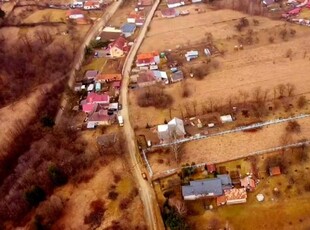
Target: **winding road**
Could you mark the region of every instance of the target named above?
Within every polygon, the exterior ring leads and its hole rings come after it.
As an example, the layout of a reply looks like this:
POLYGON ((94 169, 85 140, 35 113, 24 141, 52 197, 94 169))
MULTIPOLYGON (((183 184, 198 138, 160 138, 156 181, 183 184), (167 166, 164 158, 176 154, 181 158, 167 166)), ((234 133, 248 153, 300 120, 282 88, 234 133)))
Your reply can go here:
POLYGON ((131 125, 129 116, 128 99, 128 92, 129 74, 137 52, 147 32, 148 27, 157 8, 160 2, 161 1, 157 0, 154 4, 147 17, 144 25, 141 30, 139 35, 127 56, 122 72, 123 76, 122 86, 121 91, 121 100, 123 107, 121 113, 124 119, 124 127, 123 127, 126 139, 128 146, 128 150, 130 157, 131 163, 133 167, 133 173, 136 182, 139 186, 140 197, 144 205, 146 221, 148 224, 149 229, 156 230, 165 229, 163 223, 161 216, 160 210, 158 206, 154 191, 149 182, 141 177, 142 172, 139 166, 139 162, 136 156, 139 154, 138 149, 136 145, 136 141, 134 131, 131 125))

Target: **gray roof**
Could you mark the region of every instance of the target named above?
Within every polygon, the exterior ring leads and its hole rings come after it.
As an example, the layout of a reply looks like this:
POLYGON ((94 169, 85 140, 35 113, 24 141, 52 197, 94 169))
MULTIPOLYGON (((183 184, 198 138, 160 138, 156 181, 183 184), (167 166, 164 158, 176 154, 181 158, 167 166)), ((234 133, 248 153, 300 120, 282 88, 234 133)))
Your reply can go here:
POLYGON ((218 176, 217 174, 217 179, 218 177, 221 181, 222 185, 231 185, 232 183, 232 181, 229 175, 227 174, 219 174, 218 176))
POLYGON ((178 71, 171 74, 171 78, 172 82, 182 80, 184 78, 183 73, 181 70, 178 70, 178 71))
POLYGON ((88 70, 87 72, 86 70, 85 77, 86 78, 91 79, 96 77, 98 74, 98 70, 88 70))
POLYGON ((194 181, 190 181, 190 185, 182 186, 182 193, 183 197, 188 196, 219 196, 223 194, 221 179, 217 178, 211 178, 213 179, 209 179, 194 181))
POLYGON ((125 24, 121 27, 122 34, 123 33, 133 33, 135 31, 136 27, 136 25, 132 23, 127 23, 125 24))

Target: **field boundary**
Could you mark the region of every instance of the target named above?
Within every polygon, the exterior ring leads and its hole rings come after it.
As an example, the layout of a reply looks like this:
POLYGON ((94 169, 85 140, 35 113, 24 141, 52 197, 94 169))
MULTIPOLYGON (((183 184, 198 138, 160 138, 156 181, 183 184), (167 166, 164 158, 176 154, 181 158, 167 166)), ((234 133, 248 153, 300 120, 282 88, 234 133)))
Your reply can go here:
MULTIPOLYGON (((291 148, 295 148, 307 145, 310 145, 310 140, 306 140, 306 141, 299 142, 291 144, 279 146, 262 150, 251 152, 240 157, 230 159, 229 161, 219 161, 211 162, 216 164, 228 162, 240 159, 251 156, 260 155, 273 152, 290 149, 291 148)), ((188 168, 193 167, 193 166, 184 166, 186 167, 181 167, 169 169, 165 171, 158 173, 153 177, 152 176, 152 180, 155 180, 163 178, 171 175, 177 173, 177 171, 182 169, 184 168, 188 168)), ((205 162, 196 164, 195 163, 194 167, 201 167, 205 166, 206 164, 210 164, 210 162, 205 162)))
POLYGON ((212 134, 206 135, 192 136, 188 138, 185 138, 181 139, 168 143, 159 144, 151 146, 154 148, 159 147, 167 147, 173 144, 181 144, 186 142, 204 139, 223 135, 228 134, 255 129, 261 128, 267 126, 296 120, 310 117, 310 114, 301 114, 299 115, 290 117, 282 119, 280 118, 278 119, 261 122, 246 126, 241 126, 234 129, 224 131, 212 134))

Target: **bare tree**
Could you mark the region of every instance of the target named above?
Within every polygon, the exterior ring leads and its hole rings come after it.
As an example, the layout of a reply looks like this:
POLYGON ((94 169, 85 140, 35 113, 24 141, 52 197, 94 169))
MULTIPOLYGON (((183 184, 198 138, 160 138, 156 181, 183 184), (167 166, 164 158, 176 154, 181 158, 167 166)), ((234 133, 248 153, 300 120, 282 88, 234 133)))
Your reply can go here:
POLYGON ((195 116, 197 115, 197 102, 198 101, 195 100, 191 101, 191 104, 193 108, 194 117, 195 116))
POLYGON ((276 88, 279 94, 279 98, 283 98, 285 96, 286 86, 284 84, 280 84, 276 86, 276 88))
POLYGON ((296 89, 295 85, 291 84, 292 83, 288 83, 284 86, 286 86, 287 96, 290 97, 294 96, 295 89, 296 89))
POLYGON ((176 131, 174 131, 170 133, 170 151, 172 152, 177 163, 181 161, 180 160, 183 150, 183 146, 182 143, 177 142, 178 138, 176 131))
POLYGON ((179 199, 175 196, 173 197, 168 199, 168 202, 169 206, 175 208, 175 209, 181 216, 185 216, 187 213, 187 208, 185 202, 183 200, 179 199))
POLYGON ((210 97, 207 99, 208 111, 213 112, 215 103, 215 99, 211 97, 210 97))
POLYGON ((239 90, 238 92, 241 98, 243 105, 245 105, 247 101, 247 100, 249 97, 249 93, 247 91, 243 90, 239 90))
POLYGON ((52 36, 50 31, 46 29, 42 29, 40 30, 36 30, 35 32, 35 36, 41 43, 42 44, 46 45, 52 43, 54 39, 53 36, 52 36))
POLYGON ((261 87, 257 87, 253 90, 252 97, 253 95, 253 99, 257 104, 261 104, 263 100, 263 95, 261 87))

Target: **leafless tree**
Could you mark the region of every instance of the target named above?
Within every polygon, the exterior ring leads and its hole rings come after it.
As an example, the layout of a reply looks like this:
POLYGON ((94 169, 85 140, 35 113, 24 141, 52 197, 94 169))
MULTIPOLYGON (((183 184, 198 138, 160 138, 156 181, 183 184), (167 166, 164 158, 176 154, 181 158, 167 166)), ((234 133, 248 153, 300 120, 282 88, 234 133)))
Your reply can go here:
POLYGON ((170 198, 169 197, 168 202, 169 206, 175 208, 175 209, 181 216, 185 216, 187 213, 187 208, 185 202, 183 200, 179 199, 175 196, 170 198))
POLYGON ((195 100, 191 101, 191 104, 193 108, 194 117, 195 116, 197 115, 197 102, 198 101, 195 100))
POLYGON ((36 30, 35 32, 35 36, 41 43, 45 45, 50 44, 54 40, 53 36, 52 36, 50 31, 46 29, 42 29, 40 30, 36 30))
POLYGON ((291 84, 292 83, 288 83, 284 86, 286 86, 287 96, 290 97, 294 96, 294 93, 296 89, 295 85, 291 84))
POLYGON ((249 97, 250 96, 248 92, 244 90, 239 90, 238 93, 241 98, 241 99, 243 103, 243 105, 245 105, 247 101, 247 100, 249 97))
POLYGON ((177 163, 181 161, 180 160, 183 150, 183 146, 182 143, 178 143, 178 139, 176 131, 174 131, 170 133, 170 141, 169 139, 170 143, 170 150, 174 156, 175 159, 177 163))
POLYGON ((276 86, 276 88, 279 94, 279 98, 283 98, 285 95, 286 88, 284 84, 280 84, 276 86))

